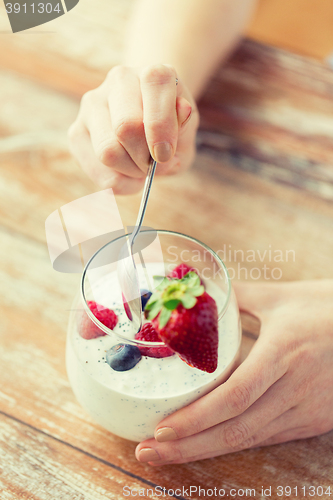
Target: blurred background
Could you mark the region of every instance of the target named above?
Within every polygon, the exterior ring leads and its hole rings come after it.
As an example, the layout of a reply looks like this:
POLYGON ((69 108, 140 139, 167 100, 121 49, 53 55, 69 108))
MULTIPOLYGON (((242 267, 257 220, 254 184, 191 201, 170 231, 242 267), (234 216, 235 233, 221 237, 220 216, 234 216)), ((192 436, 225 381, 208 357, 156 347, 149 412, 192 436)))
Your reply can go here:
POLYGON ((333 3, 329 0, 259 0, 257 11, 250 25, 247 33, 249 37, 259 41, 286 49, 294 52, 323 60, 328 60, 333 66, 333 62, 329 59, 333 56, 333 3))

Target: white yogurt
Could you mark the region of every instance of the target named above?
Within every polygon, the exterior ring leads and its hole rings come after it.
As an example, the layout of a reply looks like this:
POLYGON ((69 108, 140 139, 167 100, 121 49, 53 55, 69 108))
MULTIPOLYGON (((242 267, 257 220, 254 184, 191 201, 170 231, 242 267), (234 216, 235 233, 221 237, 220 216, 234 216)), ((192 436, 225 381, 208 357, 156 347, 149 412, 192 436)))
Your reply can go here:
MULTIPOLYGON (((219 322, 219 356, 218 367, 215 372, 210 374, 189 366, 176 355, 165 358, 152 358, 143 356, 134 368, 123 372, 114 371, 106 362, 106 351, 116 344, 123 342, 116 336, 103 336, 95 339, 85 340, 78 334, 75 316, 71 317, 68 330, 66 361, 68 376, 74 392, 79 402, 99 424, 116 435, 134 441, 141 441, 153 436, 155 427, 163 418, 207 393, 227 379, 237 360, 240 343, 240 328, 238 308, 232 299, 224 316, 219 322)), ((108 285, 105 301, 101 300, 106 284, 104 280, 99 291, 99 303, 114 309, 119 318, 118 326, 124 335, 128 335, 128 322, 122 307, 115 306, 112 295, 120 292, 114 286, 112 294, 108 285)), ((210 282, 207 290, 219 304, 224 300, 221 290, 210 282)), ((109 275, 107 281, 118 282, 109 275)))

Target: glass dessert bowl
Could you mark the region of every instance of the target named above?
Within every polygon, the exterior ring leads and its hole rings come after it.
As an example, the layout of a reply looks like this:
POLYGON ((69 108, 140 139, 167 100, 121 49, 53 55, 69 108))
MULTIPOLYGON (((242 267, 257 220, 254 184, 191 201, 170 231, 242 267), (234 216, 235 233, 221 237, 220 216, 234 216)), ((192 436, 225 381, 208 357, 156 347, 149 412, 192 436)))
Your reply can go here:
MULTIPOLYGON (((236 367, 238 362, 241 338, 241 328, 238 308, 226 267, 216 253, 204 244, 186 235, 165 231, 140 231, 134 251, 144 311, 142 332, 146 331, 148 335, 133 333, 117 276, 117 257, 125 241, 125 235, 105 245, 90 259, 83 273, 80 292, 74 301, 69 320, 66 353, 66 363, 69 380, 77 400, 96 422, 111 432, 121 437, 138 442, 153 436, 156 425, 168 415, 199 398, 225 381, 236 367), (209 373, 204 366, 199 368, 190 365, 192 360, 175 352, 175 344, 170 344, 166 335, 162 338, 162 334, 173 321, 168 320, 166 326, 158 331, 160 314, 153 311, 155 298, 164 294, 163 285, 169 289, 169 282, 174 288, 184 290, 188 301, 189 292, 193 289, 194 296, 186 306, 180 301, 174 303, 174 310, 166 315, 170 317, 182 313, 192 316, 198 308, 198 303, 208 296, 216 309, 216 364, 209 373), (189 280, 192 286, 187 287, 189 280)), ((206 351, 202 353, 196 343, 196 357, 204 359, 206 351)))

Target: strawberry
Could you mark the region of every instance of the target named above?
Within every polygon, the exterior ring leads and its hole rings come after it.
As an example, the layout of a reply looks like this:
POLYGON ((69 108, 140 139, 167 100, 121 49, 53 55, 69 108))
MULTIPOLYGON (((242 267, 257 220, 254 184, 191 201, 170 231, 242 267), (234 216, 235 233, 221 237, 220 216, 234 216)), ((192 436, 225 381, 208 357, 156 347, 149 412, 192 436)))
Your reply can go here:
MULTIPOLYGON (((141 354, 149 357, 160 358, 167 357, 171 356, 175 354, 170 348, 166 346, 162 346, 154 347, 155 346, 148 347, 142 346, 138 346, 141 354)), ((139 332, 135 335, 135 339, 150 342, 162 342, 162 341, 152 324, 148 322, 144 324, 139 332)))
POLYGON ((184 263, 181 263, 172 270, 167 276, 169 278, 175 278, 180 279, 184 277, 187 273, 191 271, 196 272, 196 270, 192 267, 191 267, 184 263))
POLYGON ((195 272, 188 272, 182 279, 164 279, 156 289, 147 304, 145 309, 148 313, 148 317, 159 336, 169 348, 176 352, 187 364, 206 372, 211 373, 216 370, 218 361, 218 313, 215 300, 208 294, 200 283, 200 277, 195 272))
MULTIPOLYGON (((87 305, 96 318, 103 324, 107 327, 112 330, 117 325, 118 318, 114 311, 96 303, 97 302, 91 301, 87 301, 87 305)), ((78 330, 81 337, 85 339, 91 339, 106 335, 106 333, 99 328, 88 316, 85 312, 81 313, 79 322, 78 326, 78 330)))
MULTIPOLYGON (((172 279, 176 278, 179 279, 183 278, 188 272, 194 272, 199 275, 196 269, 184 263, 181 263, 172 270, 167 276, 167 278, 172 279)), ((205 286, 203 281, 204 280, 200 279, 200 284, 204 286, 205 286)))

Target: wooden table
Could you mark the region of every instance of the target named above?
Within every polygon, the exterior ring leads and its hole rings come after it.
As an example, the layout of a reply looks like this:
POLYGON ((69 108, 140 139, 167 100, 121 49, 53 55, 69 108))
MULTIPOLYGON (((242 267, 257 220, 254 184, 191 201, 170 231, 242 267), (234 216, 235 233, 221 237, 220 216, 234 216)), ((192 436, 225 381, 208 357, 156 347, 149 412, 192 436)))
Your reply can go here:
MULTIPOLYGON (((330 486, 333 493, 332 433, 311 439, 237 453, 209 460, 184 465, 155 468, 137 462, 134 456, 134 443, 115 437, 95 424, 78 405, 68 384, 64 362, 66 327, 70 305, 79 283, 79 275, 59 274, 52 269, 45 242, 44 223, 47 216, 62 205, 96 190, 67 152, 65 131, 77 114, 79 99, 84 91, 99 84, 109 68, 120 61, 124 26, 132 1, 82 2, 70 14, 30 33, 11 35, 0 7, 2 49, 0 53, 0 160, 1 313, 0 428, 0 500, 99 500, 124 498, 124 488, 154 488, 156 484, 169 489, 190 487, 236 489, 256 488, 256 498, 261 498, 261 488, 273 487, 271 498, 287 498, 277 496, 277 486, 330 486)), ((226 250, 226 263, 235 279, 255 279, 265 264, 271 269, 269 279, 294 280, 333 277, 333 73, 316 62, 245 40, 225 67, 220 69, 200 103, 202 119, 198 142, 198 156, 192 170, 178 178, 159 178, 155 181, 146 219, 147 225, 183 232, 198 238, 217 250, 226 250), (274 264, 268 255, 270 251, 281 251, 283 261, 274 264), (247 262, 245 253, 250 250, 257 254, 256 262, 247 262)), ((124 225, 133 224, 140 199, 139 195, 117 199, 124 225)), ((258 332, 258 324, 243 317, 243 358, 249 352, 258 332)), ((159 498, 156 493, 146 492, 147 498, 159 498)), ((245 498, 241 490, 232 498, 245 498)), ((204 498, 193 492, 191 499, 204 498)), ((185 490, 180 498, 189 498, 185 490)), ((289 498, 301 498, 292 493, 289 498)))

